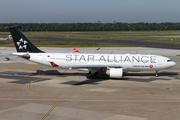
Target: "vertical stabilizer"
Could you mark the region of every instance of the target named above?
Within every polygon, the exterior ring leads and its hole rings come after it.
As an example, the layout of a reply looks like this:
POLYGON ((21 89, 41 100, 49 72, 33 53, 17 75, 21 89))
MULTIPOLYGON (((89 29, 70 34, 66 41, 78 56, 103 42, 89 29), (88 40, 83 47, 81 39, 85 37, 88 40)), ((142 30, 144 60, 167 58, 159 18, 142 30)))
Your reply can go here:
POLYGON ((35 53, 44 52, 38 49, 38 48, 33 45, 33 43, 31 43, 31 42, 18 28, 12 27, 10 29, 9 27, 12 36, 13 38, 13 39, 17 52, 28 52, 35 53))

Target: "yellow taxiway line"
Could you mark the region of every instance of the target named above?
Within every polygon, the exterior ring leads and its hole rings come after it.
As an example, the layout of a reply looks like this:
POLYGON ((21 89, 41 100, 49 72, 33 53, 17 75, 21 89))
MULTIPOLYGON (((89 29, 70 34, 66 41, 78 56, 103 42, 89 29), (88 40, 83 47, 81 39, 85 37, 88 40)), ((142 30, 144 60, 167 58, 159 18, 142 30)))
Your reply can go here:
POLYGON ((37 79, 35 80, 30 82, 27 87, 28 87, 29 90, 37 94, 47 97, 57 99, 61 99, 61 98, 47 95, 40 93, 31 89, 30 86, 31 84, 37 81, 39 81, 44 79, 46 78, 39 78, 41 79, 37 79))
POLYGON ((51 112, 58 104, 61 100, 60 98, 55 104, 48 112, 41 120, 44 120, 51 112))
POLYGON ((27 85, 29 86, 27 86, 30 91, 43 96, 56 99, 59 99, 55 104, 48 112, 41 120, 44 120, 52 111, 58 104, 62 99, 62 98, 51 96, 44 94, 38 92, 31 89, 30 86, 32 83, 45 79, 46 78, 39 78, 41 79, 37 79, 33 81, 32 81, 27 85))
POLYGON ((23 72, 34 67, 38 65, 39 64, 34 64, 36 65, 33 65, 21 71, 22 72, 23 72))

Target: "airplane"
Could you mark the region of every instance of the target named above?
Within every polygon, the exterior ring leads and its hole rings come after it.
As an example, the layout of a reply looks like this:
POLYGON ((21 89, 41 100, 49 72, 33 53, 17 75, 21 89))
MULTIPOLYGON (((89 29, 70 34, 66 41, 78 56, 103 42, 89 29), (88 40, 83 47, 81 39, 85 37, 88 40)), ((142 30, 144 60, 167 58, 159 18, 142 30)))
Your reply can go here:
POLYGON ((13 39, 17 52, 11 54, 19 56, 23 58, 36 63, 54 67, 74 69, 81 69, 88 70, 89 72, 86 77, 89 79, 93 79, 97 77, 98 72, 103 72, 107 74, 111 78, 122 78, 123 76, 123 72, 134 71, 142 71, 146 70, 151 71, 156 71, 155 77, 156 75, 158 78, 158 74, 159 70, 170 68, 176 65, 176 63, 170 59, 170 58, 158 55, 142 54, 118 54, 86 53, 78 53, 80 52, 74 53, 47 53, 43 51, 42 51, 35 46, 33 44, 19 29, 14 27, 9 27, 10 31, 12 35, 13 39))
POLYGON ((74 52, 77 53, 79 53, 79 51, 75 48, 74 47, 74 52))

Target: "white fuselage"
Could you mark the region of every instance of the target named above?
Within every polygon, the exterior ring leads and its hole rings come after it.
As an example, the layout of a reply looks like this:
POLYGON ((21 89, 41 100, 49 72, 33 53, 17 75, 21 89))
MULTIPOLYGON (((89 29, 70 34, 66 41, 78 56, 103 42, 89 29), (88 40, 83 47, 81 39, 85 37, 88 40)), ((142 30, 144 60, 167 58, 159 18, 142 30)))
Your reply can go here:
POLYGON ((60 67, 66 67, 66 66, 70 68, 76 66, 78 66, 78 68, 84 68, 84 66, 101 66, 103 65, 108 67, 109 66, 114 66, 122 68, 125 70, 129 71, 144 70, 159 70, 166 69, 172 67, 176 65, 176 63, 169 59, 169 58, 157 55, 141 54, 101 54, 85 53, 87 54, 81 53, 27 53, 30 55, 30 59, 29 60, 34 62, 46 65, 51 66, 50 62, 54 62, 56 64, 60 67))

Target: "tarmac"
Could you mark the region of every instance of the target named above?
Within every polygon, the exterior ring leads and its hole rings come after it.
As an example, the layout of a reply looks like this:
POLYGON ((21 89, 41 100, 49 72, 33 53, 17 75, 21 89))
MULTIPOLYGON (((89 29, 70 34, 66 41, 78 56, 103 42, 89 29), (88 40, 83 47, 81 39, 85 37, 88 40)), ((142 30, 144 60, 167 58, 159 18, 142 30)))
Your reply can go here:
MULTIPOLYGON (((144 120, 179 120, 180 116, 180 63, 179 56, 175 56, 180 54, 180 50, 172 49, 149 48, 143 47, 116 47, 110 48, 104 47, 99 49, 94 47, 90 48, 77 48, 80 52, 97 53, 112 53, 153 54, 167 56, 177 63, 177 65, 170 69, 160 71, 159 77, 155 77, 155 71, 127 72, 122 79, 112 79, 100 74, 97 79, 86 79, 87 72, 83 71, 65 69, 61 69, 39 65, 12 55, 10 54, 17 51, 13 48, 0 47, 0 120, 10 120, 14 119, 19 120, 70 120, 144 120), (11 61, 4 61, 4 57, 9 57, 11 61)), ((38 48, 46 52, 73 52, 73 48, 52 48, 40 47, 38 48)))

